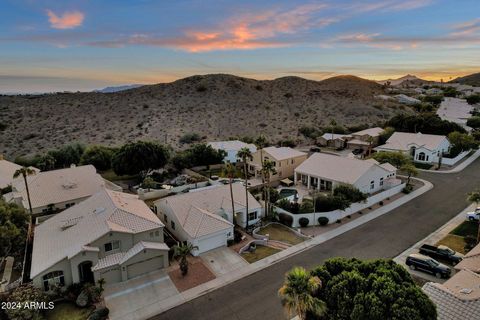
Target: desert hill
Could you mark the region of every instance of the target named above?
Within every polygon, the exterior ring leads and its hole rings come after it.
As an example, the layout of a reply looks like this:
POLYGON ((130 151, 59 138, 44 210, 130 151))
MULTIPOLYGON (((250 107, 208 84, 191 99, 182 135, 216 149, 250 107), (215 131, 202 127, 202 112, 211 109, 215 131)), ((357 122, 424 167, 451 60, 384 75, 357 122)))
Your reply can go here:
POLYGON ((452 83, 458 83, 466 85, 477 86, 479 86, 480 88, 480 73, 476 73, 462 77, 457 78, 451 81, 448 82, 452 83))
POLYGON ((384 84, 388 83, 392 86, 402 87, 421 86, 427 84, 432 83, 432 81, 425 80, 413 75, 408 74, 404 76, 396 79, 390 79, 378 81, 376 82, 380 84, 384 84))
POLYGON ((384 94, 382 86, 374 82, 351 76, 340 76, 321 81, 314 81, 296 77, 285 77, 272 80, 256 80, 224 74, 213 74, 185 78, 169 83, 142 86, 134 89, 111 93, 86 92, 82 93, 64 93, 40 95, 0 96, 0 130, 6 126, 0 133, 0 152, 10 157, 35 153, 76 141, 91 144, 117 145, 128 141, 140 139, 156 139, 180 149, 179 138, 187 133, 195 132, 205 139, 226 139, 233 136, 257 136, 264 133, 272 142, 287 138, 301 141, 303 137, 297 130, 303 126, 326 126, 333 117, 340 124, 346 126, 365 124, 373 125, 386 120, 396 113, 405 112, 394 102, 375 99, 375 95, 384 94))

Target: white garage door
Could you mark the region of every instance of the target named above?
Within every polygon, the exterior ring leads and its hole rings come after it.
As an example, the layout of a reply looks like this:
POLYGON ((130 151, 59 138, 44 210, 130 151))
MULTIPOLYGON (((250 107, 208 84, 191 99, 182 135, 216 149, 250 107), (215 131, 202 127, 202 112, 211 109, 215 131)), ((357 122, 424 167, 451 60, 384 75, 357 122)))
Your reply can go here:
POLYGON ((159 256, 161 257, 155 257, 138 262, 128 265, 127 266, 127 275, 128 279, 130 279, 162 268, 164 267, 163 262, 163 256, 159 256))
POLYGON ((103 278, 106 282, 106 284, 111 284, 119 282, 121 282, 121 272, 119 267, 115 268, 109 269, 108 270, 104 270, 99 273, 99 278, 103 278))
POLYGON ((202 253, 223 246, 225 246, 227 243, 226 237, 224 233, 207 238, 202 239, 198 241, 198 246, 199 248, 198 253, 202 253))

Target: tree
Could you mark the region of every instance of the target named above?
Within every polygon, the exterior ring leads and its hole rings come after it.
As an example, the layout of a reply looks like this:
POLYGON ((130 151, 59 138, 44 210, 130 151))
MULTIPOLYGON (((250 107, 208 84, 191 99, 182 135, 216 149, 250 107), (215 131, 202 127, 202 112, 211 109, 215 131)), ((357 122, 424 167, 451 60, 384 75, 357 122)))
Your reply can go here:
POLYGON ((480 103, 480 95, 476 94, 472 94, 474 95, 471 95, 467 97, 466 98, 467 103, 471 105, 472 105, 480 103))
MULTIPOLYGON (((235 224, 235 209, 234 205, 233 188, 232 183, 233 185, 233 179, 235 178, 236 174, 236 169, 235 165, 231 164, 230 162, 226 163, 224 169, 223 168, 223 173, 229 180, 229 184, 231 200, 232 210, 232 219, 235 224)), ((247 220, 248 218, 248 213, 247 215, 247 220)))
MULTIPOLYGON (((328 311, 321 319, 332 320, 348 319, 365 320, 401 319, 418 320, 433 320, 437 317, 435 305, 421 289, 414 282, 406 269, 391 260, 370 260, 362 261, 354 258, 350 259, 344 258, 333 258, 328 260, 322 265, 311 271, 311 276, 316 276, 322 281, 322 288, 313 296, 325 302, 328 311)), ((318 316, 312 315, 307 312, 307 319, 320 319, 318 316)))
POLYGON ((473 116, 467 120, 466 125, 472 128, 476 129, 480 128, 480 116, 473 116))
POLYGON ((335 131, 334 128, 335 128, 337 124, 335 119, 331 119, 330 121, 331 131, 331 138, 333 141, 334 131, 335 131))
POLYGON ((453 132, 448 135, 448 139, 453 147, 450 150, 450 154, 454 156, 459 154, 461 152, 467 150, 474 149, 478 147, 478 143, 476 142, 474 137, 465 133, 461 133, 457 131, 453 132))
POLYGON ((46 153, 56 160, 54 162, 55 164, 55 168, 63 168, 71 166, 73 164, 79 164, 81 157, 85 150, 84 144, 76 143, 66 145, 58 149, 51 150, 46 153))
POLYGON ((128 143, 122 146, 113 156, 112 161, 112 165, 114 172, 118 175, 134 175, 139 174, 143 180, 150 172, 152 170, 162 168, 167 162, 169 158, 169 150, 164 146, 154 142, 142 141, 137 141, 139 142, 128 143))
POLYGON ((421 114, 416 114, 412 115, 400 114, 393 117, 386 123, 386 126, 394 128, 396 131, 405 132, 410 132, 414 133, 419 132, 426 134, 448 135, 450 133, 454 131, 458 131, 462 133, 466 133, 466 130, 461 126, 455 123, 446 120, 442 120, 439 116, 434 113, 423 113, 421 114))
POLYGON ((407 155, 401 152, 393 152, 381 151, 374 154, 373 158, 380 163, 389 163, 397 168, 399 168, 406 164, 407 164, 411 161, 410 160, 407 155))
POLYGON ((179 263, 182 276, 185 276, 188 272, 188 262, 187 258, 191 253, 194 250, 199 250, 198 246, 194 246, 190 243, 188 242, 186 243, 181 243, 177 245, 174 246, 174 257, 180 260, 180 263, 179 263))
POLYGON ((252 154, 249 148, 245 147, 242 147, 238 152, 236 156, 243 160, 242 161, 244 169, 245 190, 246 208, 246 225, 245 229, 248 229, 249 225, 249 205, 248 200, 249 196, 248 187, 248 174, 247 161, 252 159, 252 154))
POLYGON ((29 167, 22 167, 14 172, 13 178, 17 178, 21 175, 23 177, 28 201, 30 214, 33 214, 29 189, 27 178, 27 176, 34 175, 36 174, 35 170, 29 167))
POLYGON ((270 202, 270 181, 271 175, 275 175, 276 173, 275 167, 273 162, 269 160, 265 160, 263 161, 262 170, 262 175, 264 179, 266 186, 264 186, 264 190, 266 187, 266 190, 265 195, 266 193, 265 202, 265 216, 268 216, 270 205, 269 200, 270 202))
POLYGON ((295 314, 302 320, 306 319, 307 312, 320 317, 326 312, 326 303, 314 296, 321 287, 323 282, 316 276, 312 276, 308 271, 301 267, 295 267, 286 274, 283 286, 279 289, 278 294, 282 301, 282 302, 290 317, 295 314))
POLYGON ((406 163, 408 164, 405 164, 400 167, 400 170, 407 174, 407 181, 406 185, 408 186, 410 184, 410 180, 412 176, 416 176, 418 175, 418 171, 416 167, 411 163, 406 163))
POLYGON ((222 163, 227 153, 223 150, 219 150, 213 149, 210 145, 202 144, 195 144, 185 151, 179 152, 174 156, 172 160, 172 164, 179 170, 196 166, 203 166, 222 163))
POLYGON ((443 96, 437 95, 428 95, 423 98, 423 101, 431 104, 435 107, 438 107, 441 103, 443 100, 443 96))
POLYGON ((114 149, 107 147, 98 145, 94 145, 86 148, 80 160, 80 164, 85 165, 89 164, 94 166, 98 170, 103 171, 107 170, 111 168, 112 157, 115 151, 114 149))
MULTIPOLYGON (((477 191, 471 192, 468 195, 467 200, 472 203, 476 203, 477 208, 480 202, 480 190, 475 190, 477 191)), ((477 234, 477 243, 479 243, 480 241, 480 219, 479 222, 477 234)))
MULTIPOLYGON (((24 208, 21 207, 13 203, 7 203, 0 198, 0 257, 2 257, 2 261, 7 256, 12 255, 16 258, 22 258, 22 255, 26 238, 29 218, 24 208)), ((2 265, 1 261, 0 265, 2 265)))
POLYGON ((395 131, 395 129, 391 127, 386 127, 382 133, 380 134, 379 139, 379 143, 380 145, 385 144, 388 139, 392 136, 395 131))

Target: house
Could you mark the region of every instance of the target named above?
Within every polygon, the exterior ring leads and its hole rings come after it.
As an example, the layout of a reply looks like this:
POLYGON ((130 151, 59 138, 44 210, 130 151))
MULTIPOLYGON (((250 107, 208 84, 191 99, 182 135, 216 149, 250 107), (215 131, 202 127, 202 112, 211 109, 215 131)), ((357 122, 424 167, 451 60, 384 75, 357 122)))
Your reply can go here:
POLYGON ((248 164, 249 173, 257 177, 262 177, 262 161, 268 160, 273 162, 276 173, 270 176, 270 181, 273 182, 282 180, 294 176, 294 169, 307 159, 307 153, 296 150, 289 147, 273 147, 273 146, 258 150, 253 155, 252 159, 248 164))
POLYGON ((450 151, 450 143, 445 135, 437 135, 417 133, 395 132, 386 142, 386 143, 375 148, 376 151, 398 152, 399 151, 410 155, 415 162, 426 163, 437 163, 442 156, 450 151))
POLYGON ((295 174, 294 179, 296 184, 300 183, 304 185, 309 189, 313 189, 329 191, 342 184, 349 184, 354 186, 364 193, 371 194, 386 189, 390 188, 401 183, 396 177, 396 168, 387 163, 381 164, 372 159, 366 160, 361 160, 353 158, 342 157, 334 155, 322 153, 315 153, 295 169, 295 174))
POLYGON ((323 135, 317 138, 316 143, 321 146, 329 147, 337 149, 342 149, 346 147, 346 139, 351 136, 349 136, 344 134, 324 133, 323 135))
POLYGON ((34 285, 47 291, 57 284, 64 286, 80 282, 95 282, 102 278, 109 284, 124 281, 168 266, 168 248, 163 241, 163 224, 144 202, 134 195, 109 190, 102 188, 89 198, 71 207, 36 226, 34 236, 31 269, 31 276, 34 285))
POLYGON ((242 160, 237 157, 238 151, 243 148, 248 148, 252 154, 258 150, 254 144, 248 144, 238 140, 233 140, 231 141, 224 141, 210 142, 207 144, 213 148, 213 149, 218 150, 222 150, 226 152, 226 155, 223 161, 226 162, 235 163, 242 160))
MULTIPOLYGON (((0 190, 6 188, 11 185, 12 185, 13 177, 14 174, 17 170, 22 168, 23 167, 15 163, 5 160, 1 154, 0 156, 0 190)), ((38 173, 41 170, 31 167, 34 171, 38 173)))
POLYGON ((404 94, 399 94, 394 96, 397 101, 402 104, 410 105, 414 105, 420 103, 421 103, 421 101, 417 99, 410 97, 404 94))
POLYGON ((351 137, 347 142, 347 147, 350 149, 361 149, 366 151, 373 147, 378 146, 379 140, 380 135, 384 132, 384 129, 379 127, 373 127, 375 128, 370 128, 353 133, 350 135, 351 137))
MULTIPOLYGON (((154 204, 156 212, 167 228, 176 238, 182 241, 187 241, 199 247, 192 253, 195 255, 226 245, 228 239, 233 239, 233 232, 234 222, 242 227, 246 227, 246 218, 247 220, 246 207, 245 188, 242 184, 234 183, 232 185, 235 212, 232 211, 232 203, 230 191, 230 185, 213 186, 194 190, 186 193, 168 197, 158 200, 154 204)), ((249 212, 248 217, 249 225, 256 224, 263 215, 262 208, 259 202, 248 192, 248 198, 249 212)))
MULTIPOLYGON (((45 213, 68 208, 86 199, 100 190, 105 187, 112 190, 121 191, 120 187, 102 178, 96 171, 95 167, 91 165, 73 166, 69 168, 40 172, 33 175, 27 176, 28 185, 33 214, 45 213)), ((12 181, 12 192, 4 195, 4 198, 23 206, 28 209, 29 207, 27 194, 23 177, 18 177, 12 181)))
POLYGON ((438 320, 475 320, 480 319, 480 275, 468 270, 462 270, 442 284, 430 282, 426 283, 422 288, 436 306, 438 320))

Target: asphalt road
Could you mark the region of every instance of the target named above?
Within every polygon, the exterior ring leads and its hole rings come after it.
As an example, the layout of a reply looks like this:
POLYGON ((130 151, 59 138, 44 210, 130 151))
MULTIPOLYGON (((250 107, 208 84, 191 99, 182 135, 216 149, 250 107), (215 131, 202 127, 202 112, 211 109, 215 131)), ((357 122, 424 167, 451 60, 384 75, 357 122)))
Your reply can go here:
POLYGON ((236 319, 240 320, 255 319, 287 319, 277 296, 277 291, 283 281, 284 274, 294 266, 303 266, 307 268, 311 268, 322 263, 326 259, 338 256, 364 258, 393 258, 425 237, 451 219, 467 206, 466 193, 480 187, 480 158, 461 172, 454 174, 440 174, 422 173, 418 176, 435 184, 433 189, 389 213, 328 241, 273 265, 247 277, 156 316, 151 319, 166 319, 213 320, 236 319))

